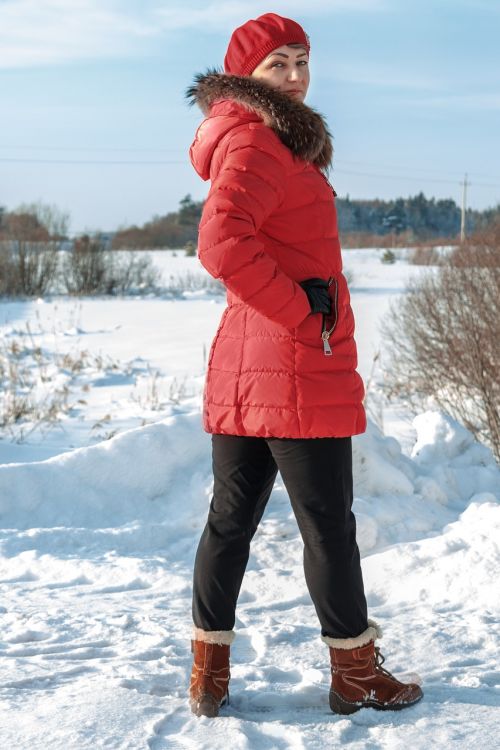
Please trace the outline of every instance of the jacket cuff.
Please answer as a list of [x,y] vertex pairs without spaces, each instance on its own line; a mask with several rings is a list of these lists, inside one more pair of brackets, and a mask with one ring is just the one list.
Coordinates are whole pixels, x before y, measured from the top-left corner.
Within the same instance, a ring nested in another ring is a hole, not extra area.
[[[277,312],[272,313],[268,317],[275,322],[289,329],[297,328],[311,313],[311,308],[309,300],[304,290],[297,284],[298,291],[291,303],[287,304]],[[251,300],[248,304],[252,306]]]

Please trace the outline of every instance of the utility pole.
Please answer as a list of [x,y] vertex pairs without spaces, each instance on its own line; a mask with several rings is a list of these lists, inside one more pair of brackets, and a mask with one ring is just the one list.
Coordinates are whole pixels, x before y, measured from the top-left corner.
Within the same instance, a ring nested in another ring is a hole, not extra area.
[[465,240],[465,222],[466,210],[467,188],[468,183],[467,178],[467,172],[464,177],[464,181],[461,183],[463,187],[462,197],[461,220],[460,242],[463,243]]

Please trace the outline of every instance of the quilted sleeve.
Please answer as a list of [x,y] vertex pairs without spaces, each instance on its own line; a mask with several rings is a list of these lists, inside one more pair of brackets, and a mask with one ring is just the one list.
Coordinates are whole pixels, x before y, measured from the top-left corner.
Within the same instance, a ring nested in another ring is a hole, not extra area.
[[286,180],[286,167],[280,159],[274,133],[265,126],[236,131],[230,138],[220,170],[213,182],[204,207],[199,227],[198,253],[201,262],[211,275],[220,279],[229,290],[260,313],[277,323],[289,328],[297,327],[311,311],[306,294],[298,284],[281,270],[273,258],[266,253],[263,243],[256,238],[256,234],[267,218],[282,202]]

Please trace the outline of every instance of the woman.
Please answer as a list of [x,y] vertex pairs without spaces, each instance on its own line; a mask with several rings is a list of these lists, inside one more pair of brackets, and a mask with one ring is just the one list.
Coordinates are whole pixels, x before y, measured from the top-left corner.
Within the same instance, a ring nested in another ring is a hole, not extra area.
[[211,185],[199,226],[199,258],[207,270],[226,285],[228,302],[210,351],[204,397],[204,429],[212,434],[214,489],[207,522],[198,547],[194,570],[191,708],[196,715],[215,716],[228,697],[230,645],[234,637],[235,607],[249,554],[250,542],[265,509],[278,469],[283,479],[304,541],[304,575],[321,625],[322,640],[329,646],[332,675],[330,705],[333,711],[346,714],[365,706],[396,710],[413,704],[423,696],[417,684],[402,684],[380,666],[382,658],[373,641],[382,634],[375,622],[368,620],[353,513],[351,436],[365,431],[362,381],[356,370],[354,322],[342,268],[333,189],[324,174],[332,158],[331,137],[321,116],[303,103],[309,83],[309,39],[298,23],[271,13],[245,23],[233,32],[224,61],[225,72],[199,75],[187,95],[198,103],[206,117],[199,127],[189,155],[196,170]]

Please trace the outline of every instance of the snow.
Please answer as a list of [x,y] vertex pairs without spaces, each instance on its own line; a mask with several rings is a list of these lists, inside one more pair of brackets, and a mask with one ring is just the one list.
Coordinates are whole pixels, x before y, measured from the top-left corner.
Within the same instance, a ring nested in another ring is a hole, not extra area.
[[[5,342],[19,337],[28,321],[35,341],[47,352],[73,350],[111,358],[118,366],[106,369],[91,359],[70,385],[75,406],[47,433],[35,425],[23,443],[11,443],[7,432],[0,441],[0,746],[9,750],[164,749],[311,749],[342,746],[354,750],[498,747],[498,577],[500,526],[500,471],[488,449],[451,418],[435,410],[412,415],[403,404],[387,406],[380,393],[382,363],[373,366],[373,352],[382,348],[377,326],[390,298],[403,293],[405,281],[415,270],[402,259],[392,266],[381,265],[378,251],[346,251],[344,260],[353,273],[352,302],[356,313],[362,375],[370,381],[371,417],[367,433],[354,439],[355,509],[369,613],[385,631],[380,644],[389,671],[422,681],[425,695],[421,703],[400,713],[363,710],[348,717],[332,715],[328,707],[328,649],[320,642],[318,622],[303,579],[301,541],[282,482],[278,480],[254,542],[238,605],[235,643],[232,647],[231,703],[215,721],[191,716],[185,699],[190,669],[190,606],[192,563],[211,495],[210,437],[201,428],[200,403],[203,374],[203,345],[209,345],[224,303],[207,291],[171,299],[63,299],[0,303],[0,334]],[[196,268],[197,260],[159,256],[155,259],[170,274],[173,268]],[[155,371],[160,395],[155,399],[149,391]]]

